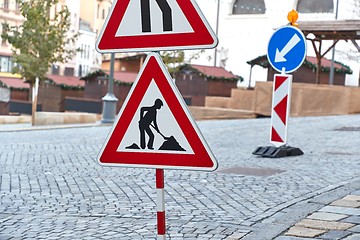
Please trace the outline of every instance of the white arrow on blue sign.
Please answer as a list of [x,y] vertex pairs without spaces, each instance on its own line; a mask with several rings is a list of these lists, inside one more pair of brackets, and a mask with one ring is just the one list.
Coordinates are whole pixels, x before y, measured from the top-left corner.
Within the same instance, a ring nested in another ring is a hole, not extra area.
[[291,73],[298,69],[302,64],[306,56],[306,39],[304,35],[298,28],[291,26],[287,26],[280,28],[274,33],[270,39],[268,46],[268,51],[267,55],[269,62],[274,69],[279,72]]

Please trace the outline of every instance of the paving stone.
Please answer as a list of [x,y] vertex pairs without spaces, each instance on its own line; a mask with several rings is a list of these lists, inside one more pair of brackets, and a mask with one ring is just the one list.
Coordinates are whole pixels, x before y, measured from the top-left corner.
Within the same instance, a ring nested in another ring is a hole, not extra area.
[[342,220],[341,221],[343,222],[356,224],[360,224],[360,216],[351,216]]
[[327,221],[308,219],[304,219],[302,220],[295,225],[298,226],[315,229],[330,230],[346,230],[354,226],[354,224],[348,223],[339,222],[333,221]]
[[356,190],[358,191],[352,192],[352,195],[359,196],[360,196],[360,190]]
[[296,237],[290,236],[281,236],[274,239],[275,240],[309,240],[309,238]]
[[337,206],[326,206],[322,208],[318,211],[326,212],[342,214],[347,215],[360,215],[360,209],[356,208],[339,207]]
[[346,231],[331,230],[327,232],[320,236],[319,237],[320,239],[335,240],[341,239],[351,234],[352,234],[352,232]]
[[244,233],[235,233],[230,236],[227,237],[226,240],[239,240],[248,234],[248,232]]
[[332,206],[339,206],[343,207],[356,208],[360,207],[360,202],[350,200],[340,199],[335,201],[330,204]]
[[357,225],[353,227],[348,229],[349,231],[353,232],[360,233],[360,225]]
[[343,198],[344,200],[353,201],[360,201],[360,195],[348,195]]
[[347,237],[342,240],[359,240],[360,238],[360,234],[354,234],[352,235]]
[[298,226],[293,226],[284,234],[287,236],[304,237],[316,237],[328,231],[325,230],[315,229]]
[[322,212],[315,212],[307,217],[307,218],[312,219],[320,220],[331,221],[336,221],[348,217],[348,215],[332,213]]

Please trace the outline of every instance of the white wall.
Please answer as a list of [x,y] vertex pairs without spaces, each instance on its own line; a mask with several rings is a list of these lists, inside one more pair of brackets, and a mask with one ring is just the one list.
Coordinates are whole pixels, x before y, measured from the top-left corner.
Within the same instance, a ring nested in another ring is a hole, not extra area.
[[[220,0],[220,9],[219,32],[218,36],[219,40],[218,49],[227,49],[228,51],[226,64],[225,68],[235,74],[242,76],[245,80],[242,86],[248,86],[249,83],[250,65],[245,62],[267,53],[267,46],[271,36],[276,28],[288,24],[287,15],[297,4],[297,0],[265,0],[266,10],[266,14],[256,15],[231,15],[232,6],[234,0]],[[197,0],[198,5],[215,32],[216,26],[217,0]],[[353,13],[353,5],[351,0],[347,1],[340,1],[338,19],[353,19],[357,17]],[[335,20],[335,13],[330,14],[299,14],[299,21],[314,20],[318,19],[323,20]],[[266,81],[267,70],[260,67],[253,67],[252,80],[251,86],[255,86],[255,81]],[[191,62],[206,65],[214,65],[214,50],[206,50],[202,57]],[[354,71],[353,77],[349,77],[346,83],[350,85],[356,85],[359,74],[358,69],[352,68]],[[346,58],[336,55],[335,59],[349,66],[360,65],[355,61],[350,61]],[[309,41],[308,46],[308,56],[315,56],[311,43]],[[331,42],[325,42],[323,49],[331,45]],[[337,50],[343,48],[343,43],[337,45]],[[325,57],[331,60],[331,51]],[[336,8],[336,0],[334,0],[334,8]],[[191,50],[186,52],[191,55]],[[218,57],[218,61],[221,57],[219,53]],[[217,64],[219,67],[219,60]]]

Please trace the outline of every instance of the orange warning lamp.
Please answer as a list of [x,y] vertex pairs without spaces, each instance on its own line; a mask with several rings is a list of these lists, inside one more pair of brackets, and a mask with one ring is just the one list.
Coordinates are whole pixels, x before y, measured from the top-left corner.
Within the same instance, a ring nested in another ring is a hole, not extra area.
[[293,9],[293,10],[289,12],[287,17],[291,25],[294,26],[298,27],[298,24],[296,22],[298,18],[298,12]]

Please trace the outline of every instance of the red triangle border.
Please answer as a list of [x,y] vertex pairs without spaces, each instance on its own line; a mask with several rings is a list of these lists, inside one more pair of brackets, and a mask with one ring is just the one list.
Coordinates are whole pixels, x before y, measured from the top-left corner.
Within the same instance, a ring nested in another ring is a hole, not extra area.
[[178,5],[189,22],[194,31],[191,33],[182,33],[162,34],[131,36],[116,36],[117,31],[123,18],[129,4],[130,0],[115,0],[108,17],[105,22],[102,30],[97,41],[96,47],[98,52],[120,52],[143,51],[147,50],[149,51],[181,49],[213,48],[217,46],[218,42],[217,38],[194,0],[177,0]]
[[[117,120],[98,158],[99,163],[105,165],[137,167],[178,169],[195,170],[203,170],[212,171],[217,168],[217,162],[211,151],[207,145],[191,116],[185,112],[186,106],[178,92],[168,72],[163,72],[166,68],[158,54],[149,54],[138,76],[138,78],[128,96],[120,112]],[[135,114],[146,91],[152,80],[155,81],[163,97],[192,149],[195,154],[183,153],[162,153],[156,152],[152,153],[146,152],[118,152],[117,150],[126,133],[127,129],[131,122]]]

